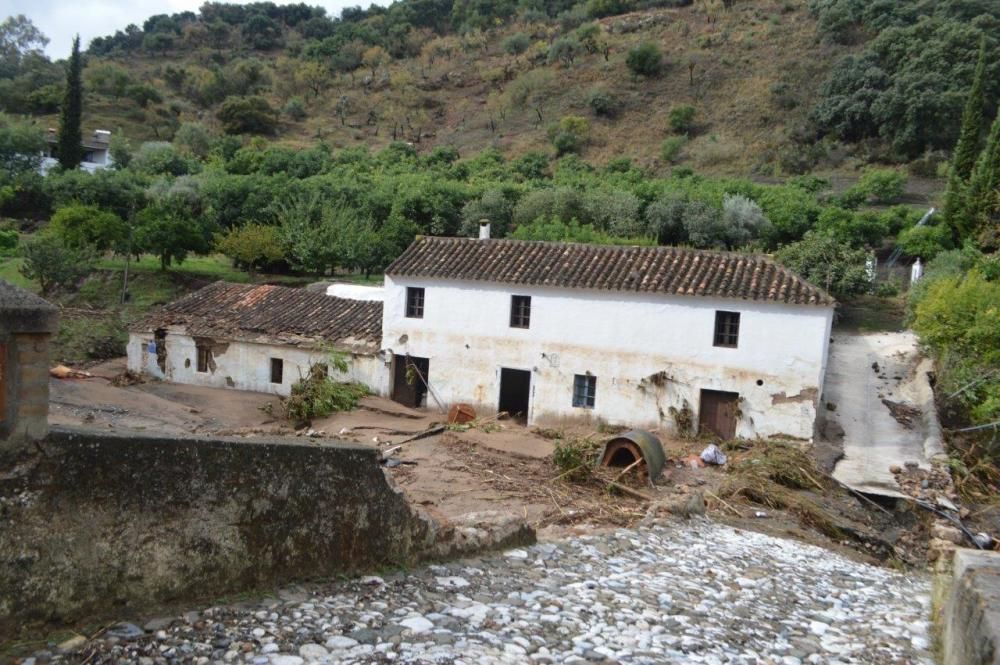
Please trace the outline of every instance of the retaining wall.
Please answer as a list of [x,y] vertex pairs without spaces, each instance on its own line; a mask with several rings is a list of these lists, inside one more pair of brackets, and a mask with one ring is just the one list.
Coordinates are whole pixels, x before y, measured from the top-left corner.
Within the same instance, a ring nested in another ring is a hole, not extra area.
[[942,654],[945,665],[1000,665],[1000,553],[958,548],[955,553],[951,586],[941,619],[942,637]]
[[0,461],[0,639],[42,625],[66,624],[111,613],[134,613],[165,604],[278,585],[290,581],[410,563],[436,552],[449,553],[434,522],[412,509],[379,466],[374,448],[298,439],[182,439],[70,429],[52,430],[48,438]]

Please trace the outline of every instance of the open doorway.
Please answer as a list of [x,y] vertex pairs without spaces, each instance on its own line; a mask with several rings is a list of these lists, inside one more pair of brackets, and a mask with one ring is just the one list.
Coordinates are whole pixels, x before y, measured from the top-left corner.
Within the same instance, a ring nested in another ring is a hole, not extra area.
[[429,380],[429,358],[407,356],[393,356],[393,382],[391,399],[408,407],[417,408],[424,406],[427,393],[427,384]]
[[701,390],[699,414],[699,431],[703,433],[711,432],[723,439],[727,440],[735,438],[739,397],[739,393],[711,390]]
[[531,371],[505,368],[501,368],[500,383],[499,411],[506,412],[513,418],[522,422],[527,422],[530,402],[531,376]]

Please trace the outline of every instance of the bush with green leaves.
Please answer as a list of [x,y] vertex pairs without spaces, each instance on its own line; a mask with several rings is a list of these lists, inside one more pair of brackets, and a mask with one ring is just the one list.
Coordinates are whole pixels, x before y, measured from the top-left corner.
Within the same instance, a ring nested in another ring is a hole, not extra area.
[[70,247],[91,247],[100,251],[124,251],[128,235],[128,227],[122,219],[112,212],[101,210],[94,205],[73,204],[57,209],[49,221],[48,231],[58,236]]
[[277,114],[265,98],[257,96],[247,97],[228,97],[222,104],[217,114],[225,132],[229,134],[273,134],[277,126]]
[[1000,420],[1000,281],[989,279],[980,269],[973,269],[964,275],[939,277],[931,280],[916,307],[912,324],[921,341],[937,359],[938,390],[943,394],[951,394],[967,411],[972,423],[988,423]]
[[578,152],[589,141],[590,125],[584,117],[571,115],[562,117],[559,122],[549,127],[549,138],[559,155]]
[[231,259],[236,266],[252,275],[260,269],[283,260],[285,255],[278,229],[274,225],[247,224],[240,227],[234,227],[222,234],[217,234],[215,240],[215,249]]
[[19,240],[19,233],[14,229],[0,227],[0,258],[12,256],[16,253]]
[[565,66],[570,66],[574,64],[576,58],[580,55],[582,48],[579,42],[574,37],[564,37],[555,41],[550,47],[547,54],[547,60],[548,64],[562,64]]
[[96,250],[88,246],[72,247],[56,234],[42,232],[22,241],[19,246],[19,254],[24,259],[19,269],[20,274],[31,280],[37,281],[43,295],[48,295],[56,288],[72,288],[93,271],[98,258]]
[[602,87],[598,87],[590,90],[587,96],[587,104],[596,116],[610,117],[614,117],[617,113],[619,109],[619,102],[612,94]]
[[519,55],[525,52],[531,44],[531,40],[529,36],[521,31],[505,38],[502,43],[502,47],[505,52],[511,55]]
[[282,111],[284,115],[293,120],[300,121],[307,117],[306,105],[300,97],[295,96],[289,99],[283,107]]
[[555,217],[542,216],[532,222],[519,225],[510,237],[519,240],[536,240],[554,242],[573,242],[604,245],[656,245],[655,239],[642,236],[636,237],[618,237],[594,228],[594,226],[581,224],[575,219],[571,219],[567,222]]
[[952,240],[950,229],[945,225],[924,225],[918,226],[914,225],[900,232],[896,240],[896,244],[907,256],[918,257],[926,261],[934,259],[938,254],[951,248]]
[[641,76],[649,78],[659,75],[663,65],[663,58],[660,49],[655,43],[646,41],[629,50],[626,59],[626,65],[635,77]]
[[666,138],[661,144],[661,156],[667,163],[675,163],[679,161],[681,152],[688,139],[686,135],[677,135]]
[[866,247],[875,248],[879,247],[882,241],[889,233],[888,227],[882,217],[875,213],[868,212],[860,214],[840,207],[830,206],[823,209],[819,215],[815,228],[819,232],[833,237],[848,246],[856,248]]
[[866,269],[868,254],[865,250],[852,248],[830,234],[817,231],[808,231],[800,241],[789,244],[778,251],[775,257],[784,265],[812,283],[839,297],[855,295],[865,292],[870,285]]
[[129,167],[135,172],[150,175],[167,175],[178,176],[196,172],[202,167],[198,160],[186,158],[172,143],[156,141],[143,143],[133,156]]
[[867,168],[863,171],[858,183],[853,187],[865,196],[868,201],[878,204],[886,204],[895,202],[903,195],[908,178],[904,172],[894,169]]
[[675,133],[682,134],[688,134],[693,129],[696,110],[693,106],[686,104],[675,106],[669,111],[668,119],[670,127]]

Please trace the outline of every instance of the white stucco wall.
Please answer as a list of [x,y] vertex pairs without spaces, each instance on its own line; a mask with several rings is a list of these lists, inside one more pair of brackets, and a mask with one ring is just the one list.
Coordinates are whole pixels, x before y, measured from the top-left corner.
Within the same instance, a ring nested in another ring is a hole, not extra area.
[[[432,387],[445,403],[468,402],[490,411],[498,408],[500,367],[532,371],[529,423],[548,422],[569,418],[596,417],[627,426],[674,429],[669,407],[680,409],[687,402],[696,422],[702,389],[737,392],[742,398],[736,435],[743,437],[783,435],[811,439],[824,374],[833,307],[795,306],[750,301],[546,288],[526,288],[481,283],[386,277],[383,328],[383,350],[430,358],[429,379]],[[713,347],[715,310],[741,312],[738,349]],[[589,373],[597,377],[595,409],[572,407],[573,375]],[[530,329],[509,328],[510,295],[532,296]],[[406,286],[426,288],[424,319],[405,318]],[[664,380],[651,379],[662,371]]]
[[[288,396],[293,383],[306,376],[311,365],[328,361],[324,354],[296,347],[243,342],[215,341],[212,357],[214,366],[204,373],[197,371],[197,346],[193,337],[168,330],[165,340],[167,352],[165,373],[158,368],[156,353],[151,348],[154,339],[152,334],[130,333],[127,350],[129,369],[172,382],[213,387],[229,388]],[[388,371],[383,361],[373,355],[353,355],[348,357],[349,371],[343,375],[335,375],[338,379],[355,381],[365,384],[377,394],[386,394],[388,389]],[[279,384],[270,383],[270,358],[283,359],[283,381]]]

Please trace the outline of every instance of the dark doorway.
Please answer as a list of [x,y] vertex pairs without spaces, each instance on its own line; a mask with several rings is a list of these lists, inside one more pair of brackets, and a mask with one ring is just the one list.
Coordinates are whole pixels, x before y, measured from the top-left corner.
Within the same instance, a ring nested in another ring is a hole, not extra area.
[[426,398],[429,375],[429,359],[420,357],[405,355],[407,356],[394,356],[392,399],[397,402],[406,406],[416,408],[423,406]]
[[727,440],[735,438],[739,397],[739,393],[710,390],[701,390],[699,416],[699,430],[703,433],[711,432],[723,439]]
[[512,418],[526,422],[528,417],[530,397],[531,371],[505,368],[501,368],[500,385],[499,411],[508,413]]

